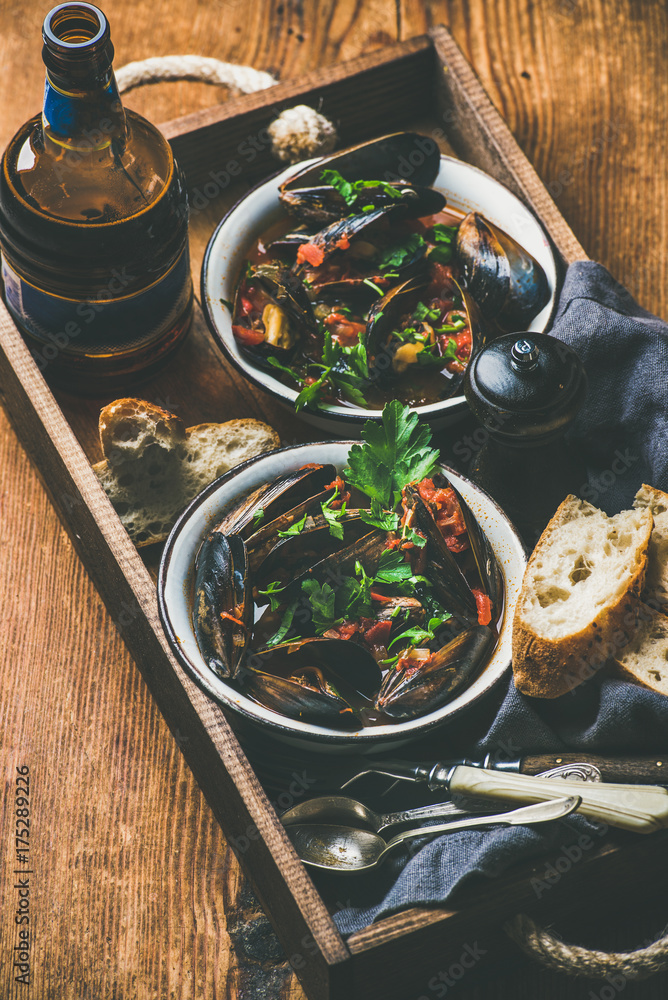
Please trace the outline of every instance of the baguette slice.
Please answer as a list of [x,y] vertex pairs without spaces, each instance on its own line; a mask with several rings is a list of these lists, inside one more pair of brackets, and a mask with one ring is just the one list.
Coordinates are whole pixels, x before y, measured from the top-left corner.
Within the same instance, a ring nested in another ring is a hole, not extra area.
[[639,592],[643,585],[647,562],[647,550],[652,527],[652,516],[648,508],[625,511],[612,517],[572,495],[564,500],[544,531],[528,563],[513,622],[513,668],[517,689],[534,697],[555,698],[571,690],[589,677],[628,640],[635,627]]
[[254,419],[238,419],[219,424],[205,423],[186,429],[181,418],[149,402],[128,398],[115,401],[101,411],[99,420],[100,438],[105,459],[93,467],[129,535],[138,547],[164,541],[179,513],[206,485],[247,459],[278,447],[281,442],[276,432],[266,424]]
[[668,695],[668,616],[656,611],[646,605],[641,605],[639,622],[635,634],[629,643],[615,655],[615,660],[617,665],[616,674],[623,679],[636,683],[664,695]]
[[653,516],[654,524],[649,547],[649,558],[643,598],[652,608],[664,611],[668,610],[668,494],[660,490],[644,484],[634,498],[634,508],[648,508]]

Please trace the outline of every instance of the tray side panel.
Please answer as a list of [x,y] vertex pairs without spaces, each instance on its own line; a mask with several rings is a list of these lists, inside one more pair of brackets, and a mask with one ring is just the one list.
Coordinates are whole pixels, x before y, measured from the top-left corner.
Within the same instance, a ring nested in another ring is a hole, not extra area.
[[211,200],[237,176],[252,178],[277,171],[282,164],[272,155],[267,126],[287,107],[303,103],[318,109],[337,126],[341,147],[369,138],[370,129],[380,134],[406,126],[411,120],[425,115],[434,102],[434,63],[432,41],[423,36],[305,76],[300,81],[285,83],[164,124],[160,127],[169,140],[179,163],[186,173],[191,201],[197,207],[197,199]]
[[566,264],[587,259],[587,255],[561,214],[538,175],[523,152],[450,33],[441,25],[430,31],[440,64],[437,86],[440,106],[440,115],[448,139],[458,156],[489,173],[508,187],[530,206],[543,224]]
[[159,622],[155,585],[100,485],[90,465],[5,308],[0,303],[0,382],[2,400],[16,433],[34,463],[53,504],[144,677],[172,732],[188,733],[188,740],[178,742],[216,817],[258,893],[297,972],[312,998],[329,1000],[332,984],[346,979],[349,952],[284,831],[221,710],[186,675],[171,654]]

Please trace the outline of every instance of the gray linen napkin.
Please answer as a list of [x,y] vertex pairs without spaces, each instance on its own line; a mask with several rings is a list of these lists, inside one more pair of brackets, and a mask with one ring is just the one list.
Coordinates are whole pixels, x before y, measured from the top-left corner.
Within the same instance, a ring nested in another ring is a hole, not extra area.
[[[577,351],[590,377],[586,402],[571,432],[572,443],[583,450],[588,465],[588,486],[582,497],[612,514],[628,506],[643,481],[668,491],[668,325],[640,307],[600,264],[581,261],[568,268],[552,332]],[[544,856],[545,866],[534,886],[537,896],[547,891],[561,873],[599,843],[608,829],[576,815],[535,828],[500,828],[441,836],[430,842],[419,841],[372,872],[347,879],[339,897],[347,901],[333,917],[342,933],[350,933],[407,906],[443,903],[464,881],[496,877],[518,861]],[[448,731],[448,743],[461,748],[462,755],[517,755],[530,752],[580,751],[634,754],[665,753],[668,728],[668,698],[630,684],[598,676],[563,697],[548,702],[519,694],[510,678],[505,696],[500,701],[498,691],[458,720],[459,743]],[[621,839],[635,835],[617,832]]]

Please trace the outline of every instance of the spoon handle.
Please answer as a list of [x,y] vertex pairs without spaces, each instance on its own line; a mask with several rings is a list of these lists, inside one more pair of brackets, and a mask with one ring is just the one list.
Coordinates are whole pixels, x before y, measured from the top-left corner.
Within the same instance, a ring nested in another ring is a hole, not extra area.
[[526,806],[504,813],[480,816],[471,816],[450,822],[401,832],[388,841],[378,860],[395,847],[407,840],[422,836],[430,836],[493,824],[507,826],[524,824],[529,825],[561,818],[578,808],[581,802],[579,794]]
[[[472,812],[484,812],[490,807],[494,808],[491,803],[485,802],[471,803],[468,808],[462,808],[449,801],[383,814],[378,817],[379,821],[377,831],[379,832],[393,826],[411,822],[448,817],[458,818],[470,816]],[[508,809],[512,808],[509,804]]]

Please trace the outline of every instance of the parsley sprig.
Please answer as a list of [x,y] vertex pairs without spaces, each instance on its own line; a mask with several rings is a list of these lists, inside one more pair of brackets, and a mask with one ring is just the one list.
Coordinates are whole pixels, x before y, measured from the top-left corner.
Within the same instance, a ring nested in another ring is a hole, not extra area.
[[417,415],[396,399],[384,406],[381,423],[366,421],[362,433],[364,444],[356,444],[351,447],[348,458],[348,468],[345,475],[348,482],[373,500],[377,500],[385,510],[393,510],[399,502],[402,488],[409,482],[420,481],[433,473],[438,459],[438,451],[430,446],[431,436],[429,428],[419,423]]

